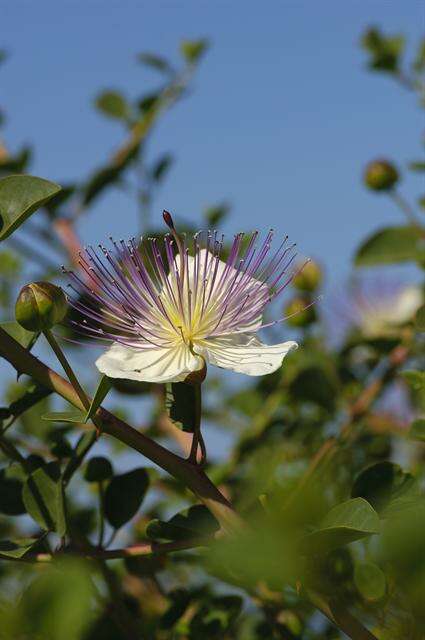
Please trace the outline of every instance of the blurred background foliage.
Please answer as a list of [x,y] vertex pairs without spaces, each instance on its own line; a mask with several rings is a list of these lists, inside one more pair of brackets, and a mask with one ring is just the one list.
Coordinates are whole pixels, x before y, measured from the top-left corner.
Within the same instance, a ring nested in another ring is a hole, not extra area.
[[[210,446],[207,473],[251,526],[237,538],[216,538],[217,520],[184,487],[118,442],[94,440],[92,427],[48,416],[69,407],[35,381],[5,368],[0,423],[0,639],[10,640],[230,639],[333,639],[349,637],[389,640],[423,639],[425,579],[425,507],[423,496],[425,443],[424,292],[419,278],[424,266],[424,193],[411,204],[398,188],[404,172],[425,172],[425,161],[415,158],[404,168],[396,158],[365,158],[364,188],[393,200],[400,212],[400,222],[370,232],[355,252],[352,284],[344,293],[328,294],[325,303],[318,302],[327,282],[320,261],[311,261],[288,289],[283,312],[300,348],[286,360],[281,372],[233,386],[220,372],[210,372],[205,384],[204,429],[216,428],[217,450]],[[150,205],[176,159],[167,153],[155,157],[155,126],[178,102],[190,98],[194,76],[210,48],[207,40],[184,40],[174,61],[152,52],[139,54],[138,62],[158,72],[156,89],[128,99],[125,88],[100,91],[93,103],[100,116],[111,119],[121,126],[122,140],[114,152],[80,183],[67,183],[15,234],[8,235],[0,249],[0,306],[4,328],[28,349],[37,338],[13,325],[13,307],[18,289],[29,280],[61,280],[60,264],[75,266],[80,246],[79,223],[104,193],[118,185],[133,194],[139,208],[139,232],[160,237],[163,232]],[[191,436],[175,427],[164,409],[164,391],[160,386],[117,380],[108,399],[117,416],[136,416],[135,427],[175,450],[188,453]],[[410,61],[405,56],[405,38],[373,27],[362,33],[361,43],[369,71],[389,76],[424,107],[425,40]],[[142,544],[184,541],[201,537],[205,546],[171,553],[142,554],[111,560],[91,553]],[[12,151],[5,141],[0,142],[0,177],[31,172],[32,146]],[[364,274],[360,268],[409,263],[415,273],[409,284]],[[226,202],[206,208],[197,226],[219,227],[233,212]],[[81,370],[91,355],[90,350],[71,342],[64,344]],[[180,230],[195,232],[193,225],[179,219]],[[76,336],[64,325],[61,335],[72,340]],[[5,217],[0,236],[8,231]],[[8,64],[5,51],[0,64]]]

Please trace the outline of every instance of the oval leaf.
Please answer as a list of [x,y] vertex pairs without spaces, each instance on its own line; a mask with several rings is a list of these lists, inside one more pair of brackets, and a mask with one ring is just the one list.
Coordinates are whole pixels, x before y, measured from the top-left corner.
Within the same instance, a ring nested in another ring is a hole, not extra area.
[[354,580],[355,584],[362,597],[366,600],[371,602],[379,600],[385,595],[386,589],[386,580],[385,575],[379,567],[373,563],[369,562],[363,562],[355,565]]
[[35,211],[43,205],[61,190],[60,186],[52,182],[36,177],[25,175],[14,175],[0,179],[0,240],[3,240],[9,236]]
[[362,498],[354,498],[338,505],[332,508],[322,521],[319,529],[305,536],[302,542],[302,549],[307,553],[311,552],[316,553],[325,552],[339,547],[373,534],[379,533],[380,527],[379,516],[368,502]]
[[401,226],[399,227],[389,227],[378,231],[368,238],[364,244],[360,246],[355,256],[355,264],[358,266],[370,266],[382,264],[390,264],[408,261],[414,261],[419,259],[424,253],[424,249],[420,247],[422,240],[420,230],[411,226]]
[[39,468],[30,475],[24,485],[22,493],[22,499],[27,511],[31,516],[44,530],[55,531],[58,535],[63,536],[66,531],[66,526],[64,510],[63,487],[60,467],[57,463],[53,462],[43,467]]
[[142,468],[138,468],[124,474],[115,476],[109,484],[106,490],[104,500],[104,505],[105,517],[112,527],[118,529],[131,519],[137,512],[140,507],[148,488],[149,482],[149,477],[147,471]]

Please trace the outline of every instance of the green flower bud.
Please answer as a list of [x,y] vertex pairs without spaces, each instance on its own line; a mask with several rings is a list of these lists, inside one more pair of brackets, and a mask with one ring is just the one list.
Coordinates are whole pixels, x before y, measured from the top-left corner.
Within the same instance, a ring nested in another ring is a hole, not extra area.
[[27,285],[22,288],[18,296],[15,307],[15,314],[17,322],[23,327],[30,331],[41,331],[49,329],[63,320],[67,312],[68,307],[65,295],[61,288],[53,284],[46,282],[35,282]]
[[316,312],[314,306],[308,307],[310,300],[301,296],[299,296],[292,299],[287,305],[284,311],[284,314],[287,319],[286,321],[289,326],[298,328],[302,328],[307,326],[314,322],[317,318]]
[[374,191],[387,191],[393,188],[399,179],[399,175],[397,170],[393,164],[386,160],[376,160],[369,163],[366,168],[364,174],[364,181],[367,187]]
[[300,291],[313,292],[321,285],[323,277],[322,270],[318,263],[310,260],[294,278],[292,282],[293,286]]

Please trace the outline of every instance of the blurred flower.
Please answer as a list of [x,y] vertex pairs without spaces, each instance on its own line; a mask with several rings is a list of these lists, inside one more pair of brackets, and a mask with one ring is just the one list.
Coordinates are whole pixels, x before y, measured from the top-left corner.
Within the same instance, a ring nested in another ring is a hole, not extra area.
[[[172,231],[160,241],[152,237],[137,247],[135,240],[114,242],[112,251],[100,246],[103,257],[90,246],[80,256],[80,266],[88,277],[89,286],[74,272],[68,272],[72,282],[71,287],[76,295],[70,302],[82,316],[81,321],[73,320],[72,324],[83,334],[112,343],[108,350],[95,361],[99,370],[110,377],[152,382],[184,381],[191,372],[203,370],[206,363],[250,375],[262,375],[271,373],[280,367],[284,356],[297,345],[293,340],[269,346],[262,343],[254,334],[260,329],[276,323],[263,324],[263,313],[268,304],[279,295],[292,279],[293,274],[288,272],[294,259],[293,246],[288,246],[286,237],[277,250],[270,255],[273,232],[269,232],[262,243],[257,244],[258,232],[246,239],[242,233],[235,236],[226,262],[220,260],[224,237],[218,238],[217,232],[198,232],[193,238],[191,255],[185,238],[176,233],[170,213],[164,212],[164,219]],[[81,302],[81,293],[85,293],[85,302]]]
[[335,316],[333,312],[333,333],[345,334],[349,331],[356,330],[368,339],[397,337],[400,327],[412,320],[417,310],[424,302],[424,293],[420,285],[395,284],[391,281],[382,279],[356,279],[349,286],[346,293],[339,296],[336,304],[339,323],[335,323]]

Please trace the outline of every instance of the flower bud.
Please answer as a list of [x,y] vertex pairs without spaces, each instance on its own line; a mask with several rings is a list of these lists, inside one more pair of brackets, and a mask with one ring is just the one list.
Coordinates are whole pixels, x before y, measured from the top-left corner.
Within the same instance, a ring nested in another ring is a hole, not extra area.
[[294,278],[292,282],[293,286],[300,291],[313,292],[320,286],[323,278],[322,270],[318,264],[311,260],[306,263],[298,274]]
[[364,182],[368,188],[374,191],[387,191],[394,187],[400,177],[395,166],[387,160],[377,160],[369,163],[366,168],[364,174]]
[[314,322],[317,318],[315,309],[313,305],[309,306],[310,300],[301,296],[297,296],[290,301],[287,305],[284,312],[286,319],[286,323],[290,326],[298,328],[302,328],[307,326]]
[[46,282],[35,282],[27,285],[22,288],[18,296],[15,307],[15,314],[17,322],[23,327],[30,331],[42,331],[50,328],[63,320],[67,312],[68,305],[65,295],[61,288],[53,284]]

